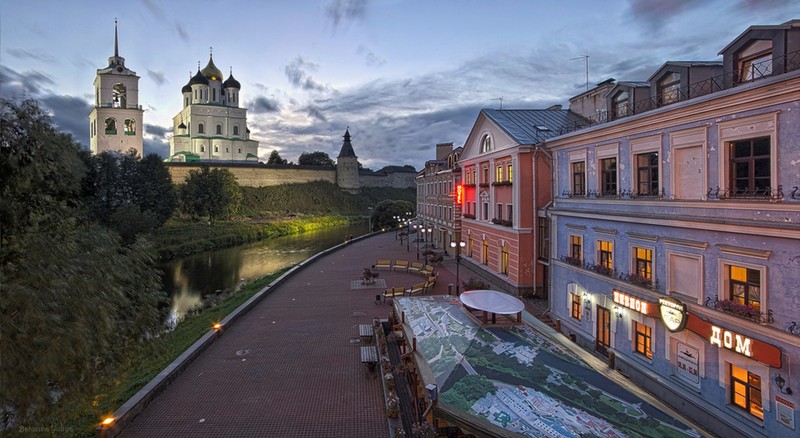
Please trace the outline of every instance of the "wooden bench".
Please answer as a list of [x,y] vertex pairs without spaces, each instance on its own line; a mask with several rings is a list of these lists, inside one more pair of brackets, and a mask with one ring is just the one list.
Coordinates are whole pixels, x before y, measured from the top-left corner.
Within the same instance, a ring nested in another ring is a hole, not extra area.
[[437,281],[438,277],[438,275],[431,275],[426,282],[426,289],[430,290],[431,289],[434,287]]
[[396,271],[400,270],[404,271],[408,270],[409,264],[409,262],[405,260],[396,260],[393,265],[392,269]]
[[420,273],[424,266],[422,263],[418,262],[412,262],[410,267],[408,269],[409,272],[413,272]]
[[391,269],[392,265],[390,260],[378,260],[374,267],[376,269]]
[[405,293],[405,288],[403,287],[395,287],[397,288],[392,288],[386,289],[383,293],[383,301],[385,302],[387,297],[388,298],[393,298],[403,296]]
[[424,294],[426,287],[426,283],[421,283],[411,286],[407,291],[408,295],[413,295],[418,293],[423,294]]
[[365,343],[372,343],[374,336],[374,327],[370,324],[359,324],[359,336],[367,342]]
[[433,266],[429,265],[426,265],[420,272],[421,275],[428,277],[432,276],[434,273]]
[[375,346],[362,346],[360,352],[361,350],[361,361],[367,368],[369,372],[373,372],[375,370],[378,359],[377,350]]

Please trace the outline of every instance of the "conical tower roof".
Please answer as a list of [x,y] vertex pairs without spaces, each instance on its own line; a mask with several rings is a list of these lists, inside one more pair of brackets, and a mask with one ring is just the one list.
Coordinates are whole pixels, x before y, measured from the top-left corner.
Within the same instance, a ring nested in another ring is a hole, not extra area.
[[208,79],[211,80],[222,81],[223,75],[221,71],[217,68],[213,61],[213,55],[214,54],[210,53],[209,61],[206,67],[201,70],[202,74]]
[[337,158],[350,157],[356,157],[351,142],[351,137],[349,131],[349,127],[348,127],[343,137],[344,139],[340,152]]

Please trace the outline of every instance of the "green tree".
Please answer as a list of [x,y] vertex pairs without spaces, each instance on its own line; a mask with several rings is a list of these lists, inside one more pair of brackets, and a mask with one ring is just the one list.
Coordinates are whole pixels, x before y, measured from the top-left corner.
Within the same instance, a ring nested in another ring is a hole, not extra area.
[[272,150],[272,151],[268,159],[266,164],[270,164],[284,165],[288,164],[287,160],[282,158],[281,157],[277,150]]
[[[373,230],[378,230],[384,228],[390,228],[399,225],[399,223],[395,216],[403,218],[413,216],[414,206],[411,202],[400,200],[385,200],[378,203],[373,210],[371,220]],[[412,213],[410,216],[405,213]]]
[[298,159],[298,165],[309,165],[318,166],[335,167],[335,163],[329,156],[327,153],[319,151],[313,152],[306,152],[302,153]]
[[191,170],[181,191],[181,200],[183,211],[195,217],[206,217],[210,225],[220,219],[225,219],[236,213],[241,203],[242,191],[234,176],[229,170],[220,168],[210,169],[207,165],[203,165],[199,171]]

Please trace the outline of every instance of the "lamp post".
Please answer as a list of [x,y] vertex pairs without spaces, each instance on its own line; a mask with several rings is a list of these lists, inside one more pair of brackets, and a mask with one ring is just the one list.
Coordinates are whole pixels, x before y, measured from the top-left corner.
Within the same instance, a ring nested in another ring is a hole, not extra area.
[[454,249],[456,261],[457,272],[456,289],[456,295],[459,296],[460,294],[460,275],[461,249],[465,247],[466,243],[463,241],[457,242],[453,241],[449,244]]
[[369,228],[368,233],[371,233],[372,231],[372,224],[371,220],[372,212],[373,208],[372,207],[368,207],[369,215]]
[[407,228],[406,230],[406,234],[407,252],[411,251],[410,250],[410,226],[411,222],[410,220],[406,220],[405,224]]
[[[415,241],[415,245],[417,254],[416,255],[416,259],[419,260],[419,246],[418,241],[419,240]],[[415,224],[413,227],[415,230],[415,235],[419,236],[416,233],[417,229],[418,231],[419,226]]]

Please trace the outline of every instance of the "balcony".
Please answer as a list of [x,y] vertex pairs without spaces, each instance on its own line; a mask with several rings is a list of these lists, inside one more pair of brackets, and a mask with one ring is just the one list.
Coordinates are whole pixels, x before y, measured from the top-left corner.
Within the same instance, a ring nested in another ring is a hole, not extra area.
[[618,271],[607,267],[601,264],[596,264],[586,263],[581,259],[568,256],[563,256],[559,259],[566,263],[584,270],[592,272],[613,279],[622,281],[640,287],[652,290],[659,291],[659,282],[657,279],[654,281],[637,273],[627,273]]
[[491,221],[493,224],[498,225],[509,227],[512,227],[513,225],[512,221],[493,218]]
[[766,313],[760,312],[760,308],[744,304],[737,303],[732,300],[724,299],[720,300],[718,296],[715,296],[713,300],[709,297],[705,300],[704,305],[710,308],[761,324],[770,324],[774,322],[773,312],[770,310]]
[[510,181],[496,181],[491,183],[492,186],[512,186],[512,182]]

